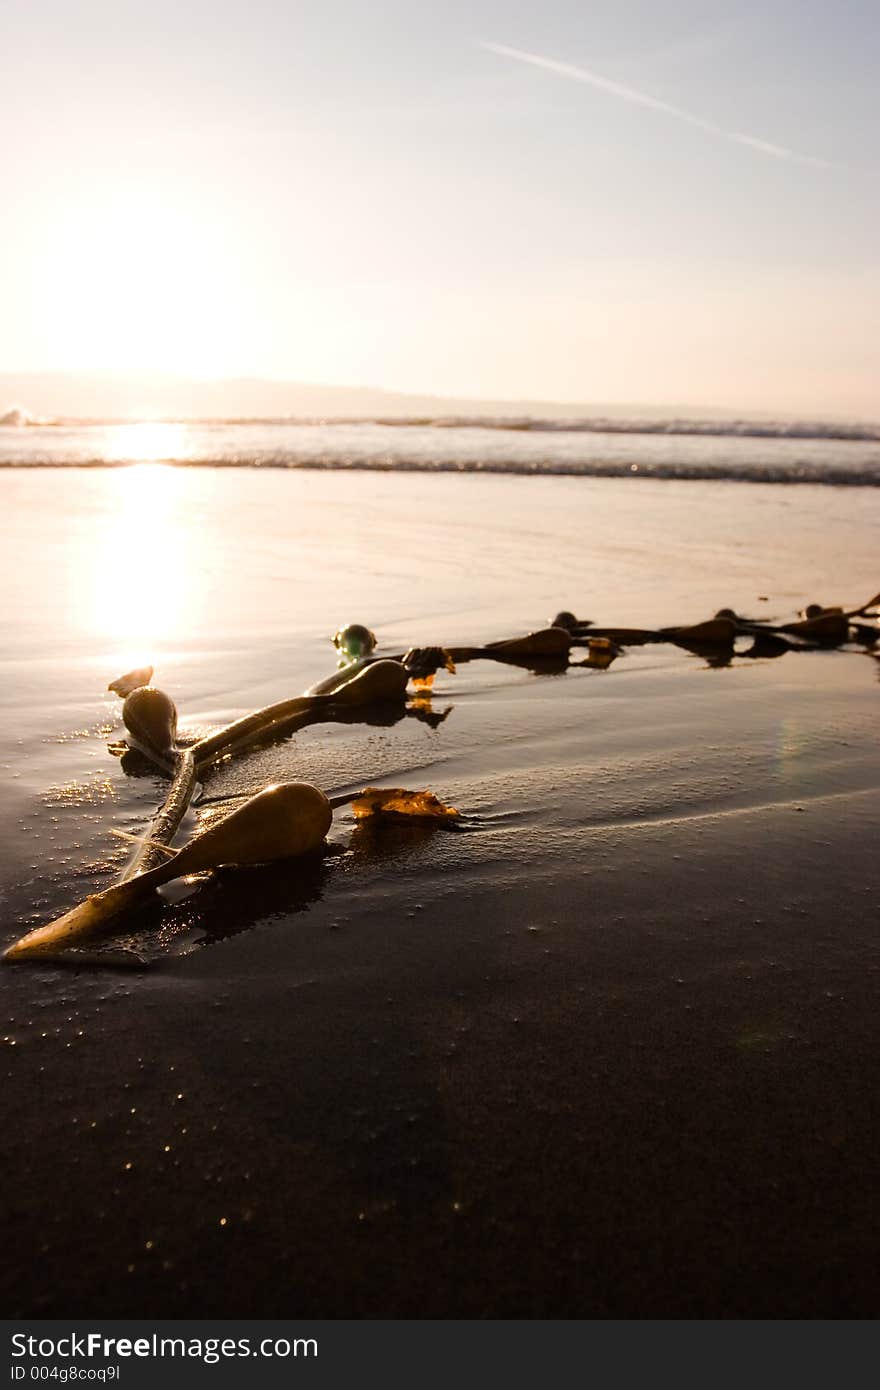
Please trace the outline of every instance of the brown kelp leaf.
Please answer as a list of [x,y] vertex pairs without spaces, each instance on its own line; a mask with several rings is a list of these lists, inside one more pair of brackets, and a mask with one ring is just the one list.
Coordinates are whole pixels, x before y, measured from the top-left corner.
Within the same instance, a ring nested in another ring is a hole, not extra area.
[[600,669],[607,669],[619,654],[619,648],[607,638],[594,638],[589,640],[587,657],[583,664]]
[[498,641],[487,644],[483,650],[487,655],[510,656],[567,656],[572,643],[572,634],[564,628],[551,626],[528,634],[522,637]]
[[115,693],[123,699],[138,687],[149,686],[152,679],[154,668],[150,665],[126,673],[107,685],[108,691]]
[[439,669],[445,669],[451,674],[455,674],[455,666],[450,653],[447,649],[435,646],[423,648],[410,648],[402,658],[403,663],[410,674],[411,679],[417,684],[433,676]]
[[365,788],[351,803],[354,816],[359,819],[375,816],[445,821],[457,818],[460,814],[455,808],[444,805],[430,790],[412,791],[399,788]]
[[834,646],[846,641],[848,634],[848,618],[840,612],[830,611],[823,611],[819,616],[782,625],[780,631],[817,642],[821,645]]
[[734,621],[726,617],[717,617],[700,623],[680,626],[666,627],[659,630],[662,635],[674,641],[680,640],[713,645],[732,646],[736,635],[736,626]]

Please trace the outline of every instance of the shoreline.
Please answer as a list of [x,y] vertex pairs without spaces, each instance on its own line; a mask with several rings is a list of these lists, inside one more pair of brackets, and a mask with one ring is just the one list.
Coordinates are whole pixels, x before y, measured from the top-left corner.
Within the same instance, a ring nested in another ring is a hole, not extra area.
[[246,463],[216,458],[180,460],[156,458],[148,461],[133,459],[95,460],[60,463],[47,461],[17,462],[0,461],[0,470],[19,471],[67,471],[114,470],[147,467],[264,472],[273,471],[357,474],[361,473],[512,477],[527,478],[627,479],[649,481],[702,482],[759,486],[816,486],[871,490],[880,487],[880,470],[875,477],[862,471],[849,473],[837,468],[831,477],[816,473],[795,473],[786,470],[725,473],[709,468],[695,469],[674,465],[665,470],[661,466],[628,464],[594,465],[589,468],[533,467],[527,465],[462,463],[436,460],[424,465],[409,461],[388,463],[356,461],[332,463],[315,461],[277,462],[266,460]]

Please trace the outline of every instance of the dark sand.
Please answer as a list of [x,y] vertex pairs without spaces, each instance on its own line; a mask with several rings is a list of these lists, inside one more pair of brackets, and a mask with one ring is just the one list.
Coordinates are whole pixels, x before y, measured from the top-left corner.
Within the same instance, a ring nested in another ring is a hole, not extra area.
[[[374,780],[433,789],[467,814],[461,831],[359,828],[343,813],[322,862],[236,874],[144,920],[132,939],[145,969],[3,967],[3,1306],[9,1316],[758,1317],[875,1316],[878,1310],[878,826],[877,659],[858,651],[798,654],[710,669],[701,658],[665,646],[631,650],[607,671],[541,676],[481,663],[438,678],[432,709],[446,721],[313,727],[222,772],[209,794],[296,776],[334,791]],[[113,474],[9,473],[0,480],[13,538],[4,573],[3,668],[3,945],[109,880],[126,856],[109,827],[140,831],[163,795],[160,778],[127,775],[106,748],[121,726],[106,681],[148,655],[192,732],[301,689],[333,667],[327,636],[344,620],[368,621],[393,650],[410,642],[486,640],[528,630],[564,606],[609,623],[698,621],[722,605],[788,617],[801,600],[859,601],[875,590],[880,498],[871,491],[577,480],[143,471]]]

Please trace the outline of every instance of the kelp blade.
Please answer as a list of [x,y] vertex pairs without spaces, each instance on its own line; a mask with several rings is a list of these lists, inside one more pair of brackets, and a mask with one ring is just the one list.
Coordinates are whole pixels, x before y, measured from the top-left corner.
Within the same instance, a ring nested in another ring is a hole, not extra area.
[[391,818],[448,821],[458,818],[460,813],[453,807],[447,806],[429,790],[411,791],[399,788],[367,788],[351,802],[354,816],[359,819],[377,816]]
[[142,902],[151,893],[152,875],[142,875],[90,896],[59,918],[28,933],[10,946],[4,954],[4,959],[11,961],[39,956],[46,952],[62,950],[75,942],[94,937],[103,931],[123,913]]

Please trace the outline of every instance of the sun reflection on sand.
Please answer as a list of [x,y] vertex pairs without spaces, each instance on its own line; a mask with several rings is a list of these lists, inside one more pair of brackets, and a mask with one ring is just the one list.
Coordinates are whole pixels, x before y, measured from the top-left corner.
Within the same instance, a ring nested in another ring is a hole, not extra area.
[[146,664],[157,665],[162,652],[184,641],[196,611],[200,610],[204,584],[199,533],[187,510],[183,472],[163,464],[145,463],[115,471],[110,481],[107,511],[95,533],[95,543],[89,554],[83,601],[94,636],[120,667],[114,674]]

